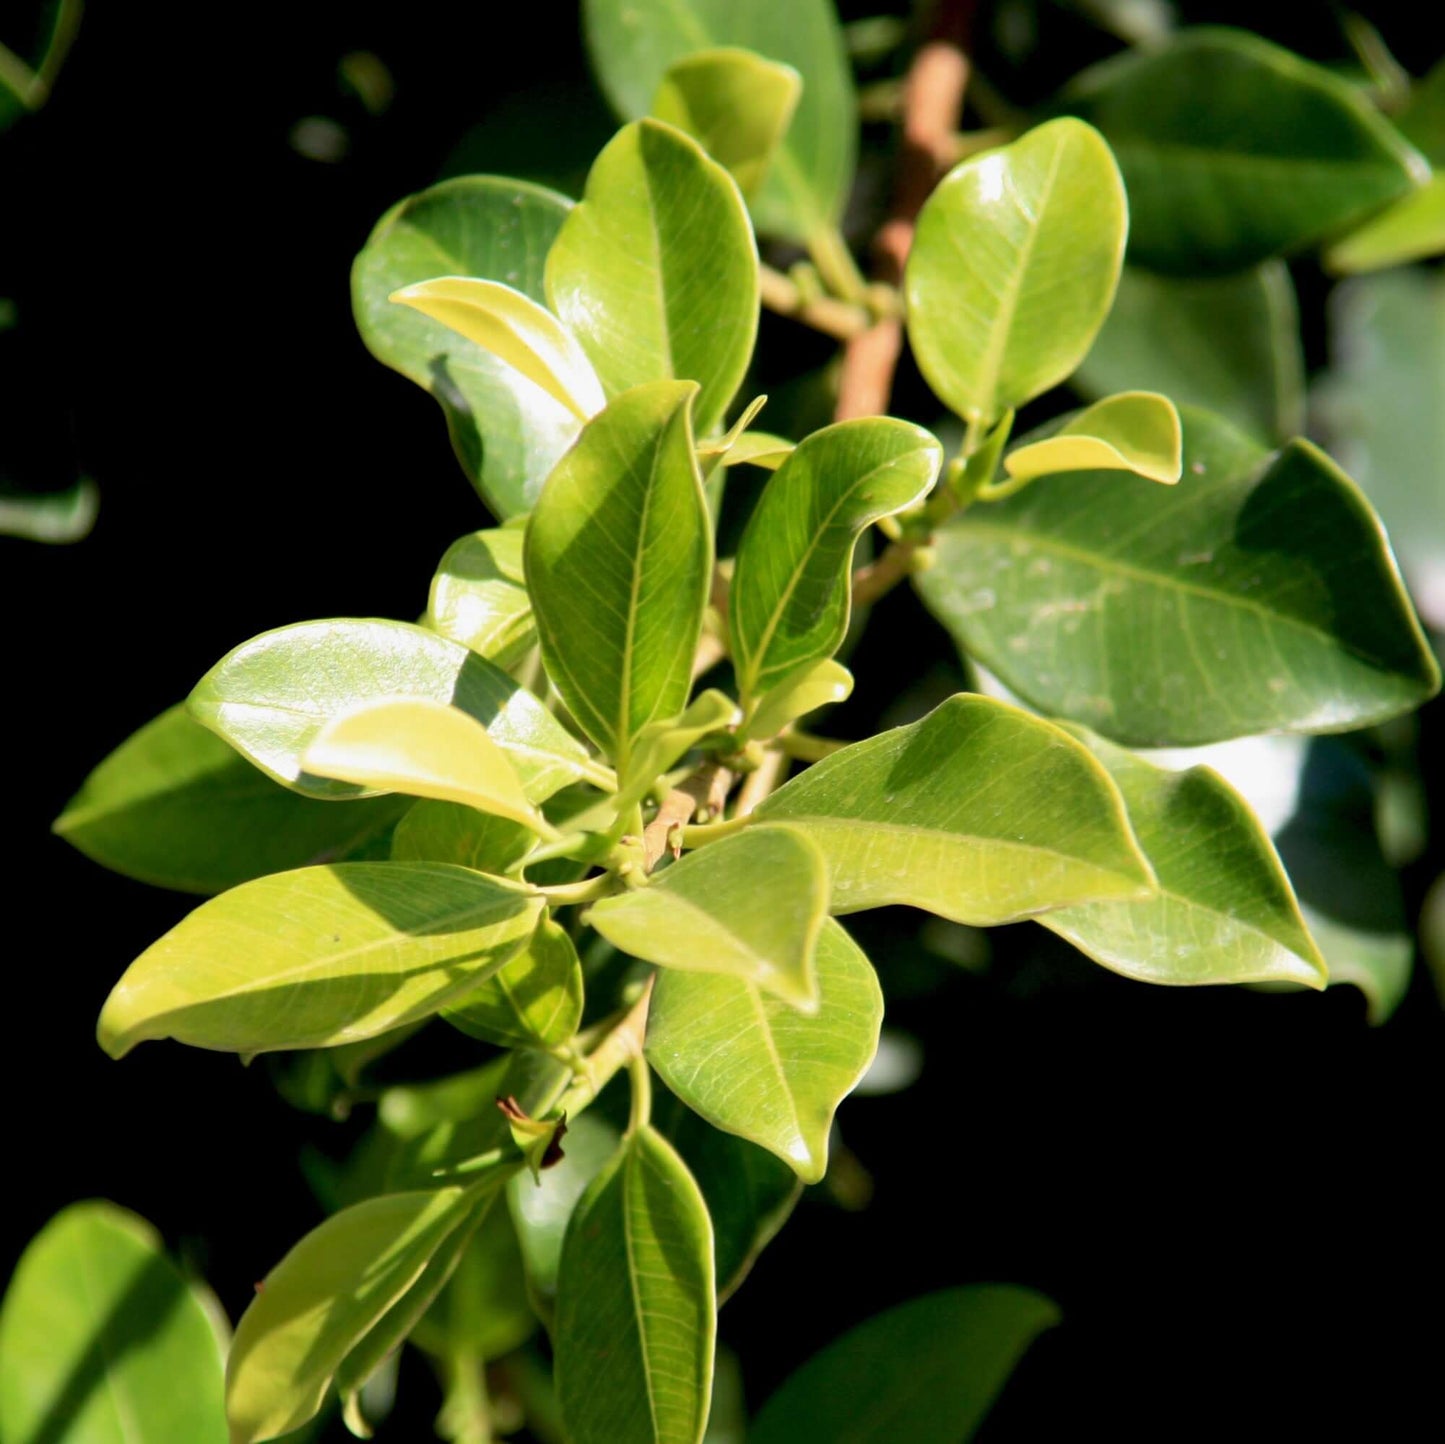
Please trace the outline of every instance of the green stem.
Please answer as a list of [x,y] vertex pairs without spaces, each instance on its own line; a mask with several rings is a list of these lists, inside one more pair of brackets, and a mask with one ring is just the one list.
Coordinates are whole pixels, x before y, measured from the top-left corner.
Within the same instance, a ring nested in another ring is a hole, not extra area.
[[976,493],[976,499],[985,503],[1001,501],[1018,493],[1037,478],[1033,475],[1023,475],[1009,478],[1000,482],[987,484],[979,487]]
[[838,227],[824,227],[808,237],[806,244],[808,252],[822,279],[834,295],[853,304],[867,307],[869,303],[869,287]]
[[593,759],[589,759],[579,767],[583,779],[603,791],[614,793],[618,790],[618,779],[613,769]]
[[627,1066],[631,1091],[631,1097],[628,1132],[635,1133],[650,1123],[652,1096],[650,1068],[644,1056],[638,1051],[627,1058]]
[[682,845],[684,849],[694,849],[738,832],[748,825],[749,817],[735,817],[734,818],[705,824],[687,824],[682,831]]
[[485,1366],[481,1359],[469,1351],[456,1350],[447,1357],[444,1370],[446,1389],[443,1405],[436,1422],[437,1434],[455,1444],[491,1444],[495,1437],[491,1427],[491,1409],[485,1381]]
[[534,864],[560,857],[572,857],[596,845],[596,835],[590,832],[578,831],[560,835],[556,841],[547,843],[536,848],[524,858],[524,866],[530,867]]
[[784,732],[777,737],[774,744],[786,755],[795,759],[811,763],[820,761],[849,744],[845,741],[822,738],[806,732],[791,730]]
[[561,1095],[556,1105],[570,1120],[590,1105],[614,1075],[636,1057],[641,1057],[653,980],[649,978],[637,1000],[623,1013],[617,1016],[602,1034],[600,1040],[584,1061],[578,1076]]
[[578,905],[598,900],[608,895],[614,889],[615,881],[611,873],[601,873],[595,876],[572,883],[537,886],[534,891],[544,896],[554,905]]

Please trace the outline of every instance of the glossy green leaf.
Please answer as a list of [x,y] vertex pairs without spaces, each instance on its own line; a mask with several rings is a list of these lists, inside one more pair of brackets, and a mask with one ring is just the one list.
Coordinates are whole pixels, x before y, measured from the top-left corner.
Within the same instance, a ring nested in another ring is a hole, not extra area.
[[668,68],[684,56],[721,47],[740,47],[796,69],[804,82],[797,110],[752,207],[759,230],[800,242],[838,224],[851,187],[857,150],[858,120],[850,67],[832,0],[710,0],[585,0],[583,9],[589,53],[605,93],[619,113],[630,119],[646,113]]
[[673,1092],[712,1125],[763,1146],[788,1163],[805,1182],[818,1182],[826,1171],[829,1133],[838,1104],[856,1086],[876,1054],[884,1000],[871,964],[839,924],[830,920],[819,936],[816,952],[818,1008],[806,1016],[739,977],[667,971],[658,976],[648,1017],[647,1058]]
[[920,368],[938,397],[970,422],[989,423],[1067,378],[1087,353],[1109,309],[1121,267],[1129,218],[1123,185],[1109,146],[1086,124],[1066,117],[1036,128],[1011,145],[970,158],[950,171],[922,208],[905,278],[909,337]]
[[723,731],[741,717],[737,704],[723,692],[708,688],[698,695],[680,716],[673,720],[652,723],[643,729],[631,754],[626,774],[619,779],[620,785],[613,804],[619,812],[640,801],[658,777],[672,767],[699,739]]
[[364,342],[376,358],[431,392],[442,406],[457,456],[490,508],[501,518],[528,512],[551,467],[576,437],[578,418],[519,371],[438,322],[388,299],[399,288],[445,275],[478,277],[500,282],[541,303],[545,258],[572,205],[565,197],[527,182],[488,176],[467,176],[443,182],[397,204],[382,218],[357,257],[352,272],[352,306]]
[[446,1020],[470,1036],[505,1047],[553,1047],[570,1041],[581,1020],[583,1005],[583,975],[577,951],[568,932],[543,911],[533,936],[524,949],[486,980],[441,1011]]
[[888,731],[835,752],[771,795],[757,810],[759,820],[787,823],[809,835],[829,862],[834,914],[899,903],[921,908],[976,927],[998,924],[1077,902],[1148,895],[1153,876],[1132,835],[1117,787],[1089,752],[1060,729],[1015,708],[980,696],[959,694],[916,723]]
[[1184,478],[1176,488],[1133,485],[1111,473],[1079,473],[1040,479],[1006,502],[973,508],[939,533],[936,566],[916,580],[925,602],[962,646],[1028,702],[1132,745],[1187,745],[1271,730],[1324,732],[1350,729],[1410,710],[1435,691],[1439,675],[1407,603],[1377,519],[1354,485],[1317,449],[1302,439],[1269,456],[1218,418],[1185,408]]
[[616,399],[585,428],[578,442],[552,473],[526,532],[525,568],[548,674],[576,720],[624,773],[634,742],[649,724],[675,718],[686,706],[693,658],[711,583],[713,557],[711,528],[693,448],[690,407],[697,390],[694,383],[665,381],[635,388]]
[[9,1444],[227,1444],[222,1375],[224,1346],[215,1324],[220,1311],[207,1290],[185,1279],[165,1253],[156,1232],[143,1219],[110,1203],[91,1201],[72,1205],[53,1217],[24,1250],[0,1308],[0,1436]]
[[1073,729],[1120,785],[1133,827],[1158,879],[1158,893],[1138,901],[1104,902],[1059,909],[1038,920],[1108,968],[1143,981],[1170,984],[1194,984],[1287,981],[1322,988],[1327,978],[1327,967],[1301,916],[1297,900],[1269,838],[1248,805],[1221,776],[1204,766],[1180,772],[1156,766],[1081,729]]
[[1378,270],[1445,253],[1445,177],[1435,176],[1423,187],[1405,195],[1328,249],[1323,257],[1326,267],[1337,274],[1351,274]]
[[1125,470],[1159,483],[1174,484],[1180,479],[1182,438],[1179,415],[1170,399],[1153,392],[1131,391],[1105,398],[1075,414],[1044,439],[1019,446],[1005,457],[1005,469],[1012,478],[1029,479],[1052,473],[1097,470]]
[[961,1444],[972,1437],[1018,1362],[1036,1336],[1060,1322],[1059,1310],[1051,1301],[1030,1290],[1010,1285],[985,1284],[946,1290],[909,1301],[863,1322],[822,1350],[789,1377],[768,1400],[749,1428],[748,1444],[873,1444]]
[[279,782],[310,795],[335,798],[362,795],[356,786],[308,776],[301,765],[305,752],[328,721],[362,706],[385,699],[416,698],[451,704],[473,717],[508,755],[530,800],[538,803],[591,771],[586,753],[535,697],[498,669],[460,645],[414,625],[386,620],[341,619],[297,624],[263,634],[231,651],[200,680],[187,702],[191,714]]
[[90,858],[131,878],[185,892],[210,894],[270,873],[337,859],[385,834],[405,809],[404,799],[387,798],[356,802],[343,808],[300,796],[277,784],[176,706],[165,712],[132,735],[92,771],[55,823],[54,830]]
[[578,1203],[566,1233],[559,1270],[556,1324],[553,1335],[557,1389],[572,1444],[700,1444],[709,1409],[716,1325],[712,1229],[700,1191],[670,1144],[649,1126],[630,1134]]
[[416,802],[397,824],[391,843],[391,860],[402,862],[449,863],[496,875],[512,872],[536,845],[536,836],[531,827],[460,804],[426,800]]
[[687,136],[657,121],[642,121],[624,128],[599,156],[588,178],[584,198],[564,223],[546,262],[546,286],[549,303],[581,344],[610,395],[665,378],[697,381],[695,423],[701,436],[717,428],[742,380],[752,354],[759,312],[757,248],[736,183]]
[[793,673],[762,696],[745,730],[747,736],[766,739],[772,737],[792,722],[823,706],[841,703],[852,693],[854,682],[852,674],[833,659],[823,659]]
[[1234,272],[1310,245],[1348,227],[1429,178],[1428,165],[1349,83],[1261,38],[1241,31],[1205,27],[1183,31],[1164,49],[1128,53],[1085,72],[1066,95],[1066,108],[1097,125],[1115,152],[1127,186],[1130,210],[1130,259],[1156,270],[1182,274]]
[[523,533],[518,527],[482,530],[460,539],[447,550],[432,581],[425,624],[448,639],[458,642],[503,669],[520,660],[535,645],[536,632],[524,579],[522,555]]
[[651,114],[694,137],[715,160],[732,174],[744,196],[757,191],[791,122],[802,91],[802,79],[793,67],[769,61],[749,50],[725,47],[686,55],[668,66],[652,102]]
[[745,464],[775,471],[795,448],[795,443],[763,431],[747,431],[738,437],[722,458],[722,465],[729,466]]
[[1273,259],[1244,272],[1218,277],[1170,277],[1127,265],[1123,270],[1112,310],[1070,384],[1090,398],[1145,387],[1167,394],[1176,404],[1210,408],[1262,442],[1280,442],[1303,430],[1304,365],[1294,287],[1285,263]]
[[534,930],[543,902],[517,886],[444,864],[358,863],[300,869],[247,883],[201,905],[134,961],[108,997],[99,1022],[99,1042],[115,1058],[146,1039],[171,1037],[194,1046],[250,1054],[272,1050],[330,1046],[374,1036],[436,1011],[484,979],[523,947]]
[[649,886],[601,900],[588,913],[588,923],[619,949],[667,969],[730,976],[752,982],[792,1007],[812,1014],[817,1006],[815,951],[828,906],[828,878],[823,858],[808,837],[791,827],[751,827],[707,845],[655,875]]
[[736,675],[745,706],[809,664],[832,656],[847,632],[851,603],[851,564],[858,535],[874,521],[900,511],[925,495],[937,477],[942,459],[941,444],[922,428],[891,418],[862,418],[838,423],[811,434],[788,455],[763,492],[740,542],[730,593],[729,630]]

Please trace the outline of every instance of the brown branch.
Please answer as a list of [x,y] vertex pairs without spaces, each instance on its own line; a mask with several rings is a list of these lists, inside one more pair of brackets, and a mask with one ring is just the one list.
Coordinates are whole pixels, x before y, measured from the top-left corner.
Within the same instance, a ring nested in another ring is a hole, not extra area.
[[721,814],[734,779],[732,772],[715,762],[704,764],[678,788],[670,791],[664,799],[657,813],[644,829],[643,842],[646,869],[650,872],[669,848],[677,849],[676,834],[690,822],[695,812],[702,810],[711,817]]

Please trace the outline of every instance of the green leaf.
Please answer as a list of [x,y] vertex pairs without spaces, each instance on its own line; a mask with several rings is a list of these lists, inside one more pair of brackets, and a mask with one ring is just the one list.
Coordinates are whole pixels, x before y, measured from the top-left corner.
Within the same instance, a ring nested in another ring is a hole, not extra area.
[[1398,129],[1436,166],[1445,165],[1445,60],[1436,63],[1426,75],[1411,85],[1407,103],[1394,119]]
[[332,798],[362,795],[356,786],[307,776],[302,757],[324,726],[335,717],[383,699],[418,698],[454,705],[477,720],[508,755],[530,800],[538,803],[591,771],[586,753],[535,697],[498,669],[460,645],[414,625],[386,620],[338,619],[297,624],[265,633],[232,650],[201,679],[188,700],[189,713],[278,781],[309,795]]
[[364,1201],[328,1219],[299,1242],[266,1277],[239,1323],[227,1366],[226,1400],[233,1444],[271,1439],[303,1425],[320,1410],[333,1378],[348,1355],[420,1279],[429,1262],[470,1213],[475,1196],[473,1189],[451,1189],[391,1194]]
[[1188,985],[1286,980],[1322,989],[1327,977],[1327,967],[1300,914],[1298,903],[1270,840],[1246,802],[1218,774],[1203,766],[1180,772],[1158,767],[1081,729],[1071,728],[1102,762],[1120,787],[1139,841],[1156,872],[1158,893],[1140,901],[1102,902],[1052,911],[1038,920],[1106,967],[1146,982]]
[[1337,274],[1351,274],[1378,270],[1445,253],[1445,177],[1435,176],[1427,185],[1405,195],[1328,249],[1323,257],[1326,268]]
[[1047,438],[1017,447],[1005,456],[1005,469],[1010,477],[1025,480],[1052,473],[1097,470],[1124,470],[1163,484],[1177,484],[1181,473],[1182,434],[1179,416],[1172,402],[1155,392],[1131,391],[1105,398],[1075,414]]
[[794,721],[821,707],[842,702],[852,693],[854,682],[852,674],[836,661],[825,659],[808,665],[792,674],[761,697],[744,732],[745,736],[764,739],[772,737]]
[[441,404],[459,460],[493,512],[501,518],[528,512],[550,469],[577,435],[577,418],[516,369],[436,321],[388,300],[397,289],[443,275],[473,276],[501,282],[541,303],[545,257],[572,204],[565,197],[527,182],[488,176],[469,176],[443,182],[399,203],[383,216],[356,259],[352,273],[352,304],[362,339],[375,357],[432,393]]
[[1177,404],[1212,409],[1261,442],[1281,442],[1303,429],[1304,368],[1294,287],[1285,263],[1273,259],[1247,271],[1220,277],[1172,278],[1127,265],[1123,270],[1113,306],[1091,350],[1071,379],[1071,385],[1090,398],[1145,387],[1163,392]]
[[0,1434],[8,1444],[83,1444],[227,1444],[222,1378],[224,1342],[218,1335],[219,1308],[207,1290],[186,1280],[165,1253],[156,1233],[144,1220],[107,1202],[91,1201],[72,1205],[53,1217],[24,1250],[0,1308]]
[[98,1028],[101,1045],[116,1058],[146,1039],[171,1037],[194,1046],[250,1054],[271,1050],[329,1046],[374,1036],[436,1011],[487,977],[524,946],[534,929],[543,901],[518,887],[452,866],[414,863],[359,863],[301,869],[249,882],[201,905],[133,962],[105,1003]]
[[716,1326],[712,1230],[701,1192],[670,1144],[649,1126],[632,1133],[579,1201],[567,1230],[560,1263],[554,1344],[557,1389],[572,1444],[700,1444],[709,1408]]
[[592,64],[611,103],[626,119],[645,115],[668,68],[685,56],[722,47],[740,47],[796,69],[804,82],[797,110],[752,208],[759,230],[798,242],[838,225],[852,184],[857,149],[858,119],[850,68],[834,5],[826,0],[704,0],[585,0],[586,35]]
[[909,337],[921,371],[939,398],[968,421],[986,425],[1067,378],[1083,359],[1109,310],[1120,272],[1129,220],[1123,185],[1110,148],[1090,126],[1065,117],[1036,128],[1011,145],[967,159],[946,175],[921,211],[905,279]]
[[1241,31],[1207,27],[1183,31],[1163,50],[1131,52],[1097,66],[1081,76],[1064,99],[1068,109],[1097,125],[1115,152],[1128,190],[1131,217],[1130,260],[1156,270],[1180,274],[1231,273],[1315,243],[1349,227],[1429,177],[1429,166],[1346,81],[1260,38]]
[[778,1388],[749,1427],[748,1444],[824,1444],[961,1444],[973,1436],[1012,1371],[1037,1335],[1060,1322],[1057,1306],[1037,1293],[1012,1285],[985,1284],[946,1290],[911,1300],[865,1321],[812,1357]]
[[192,893],[211,894],[273,872],[338,858],[385,833],[405,808],[405,800],[386,798],[339,807],[300,796],[278,785],[176,706],[142,727],[93,770],[54,825],[55,832],[98,863],[137,880]]
[[503,669],[522,659],[536,643],[536,631],[525,583],[522,558],[523,534],[517,527],[478,531],[459,540],[447,550],[432,581],[425,624],[443,636],[465,646]]
[[676,378],[698,382],[695,423],[701,436],[715,430],[742,381],[753,350],[759,311],[757,251],[747,214],[733,179],[686,135],[657,121],[642,121],[625,127],[600,154],[589,175],[584,197],[563,226],[548,257],[545,280],[549,303],[578,339],[610,395],[653,381]]
[[740,542],[730,593],[729,622],[732,653],[744,707],[803,667],[832,655],[847,633],[851,602],[851,563],[858,536],[874,521],[904,509],[925,495],[936,479],[943,458],[940,443],[922,428],[891,418],[864,418],[840,422],[813,433],[789,453],[765,488]]
[[393,861],[447,863],[497,875],[513,872],[536,845],[536,836],[531,827],[497,816],[479,812],[460,803],[417,801],[398,823],[392,839],[390,856]]
[[826,1171],[829,1133],[837,1106],[863,1077],[876,1052],[883,1013],[883,997],[870,963],[841,926],[830,919],[819,936],[816,953],[818,1008],[808,1016],[761,992],[757,985],[738,977],[665,971],[657,979],[649,1015],[646,1051],[649,1061],[674,1093],[711,1125],[765,1147],[789,1165],[805,1183],[818,1183]]
[[690,135],[733,176],[744,196],[756,192],[790,125],[802,91],[802,78],[791,66],[775,63],[745,49],[726,47],[686,55],[669,66],[654,96],[651,113]]
[[807,836],[792,827],[752,827],[709,844],[655,875],[649,886],[604,899],[592,907],[586,920],[620,950],[668,969],[730,976],[752,982],[792,1007],[812,1014],[818,1005],[814,953],[828,907],[828,880],[823,858]]
[[84,539],[91,531],[99,511],[99,490],[92,480],[82,479],[67,491],[45,495],[0,497],[0,535],[15,536],[38,542],[52,544],[70,544]]
[[721,464],[728,467],[745,464],[759,467],[766,470],[776,471],[783,461],[795,448],[795,443],[763,431],[746,431],[722,454]]
[[1153,876],[1132,835],[1117,787],[1092,755],[1060,729],[1004,703],[960,693],[921,720],[844,748],[813,766],[766,799],[755,814],[759,820],[788,823],[811,837],[829,862],[834,914],[900,903],[974,926],[995,925],[1077,902],[1148,895]]
[[444,1018],[467,1035],[505,1047],[554,1047],[570,1040],[581,1021],[583,1006],[583,974],[571,936],[544,911],[527,946],[493,975],[441,1011]]
[[599,379],[578,341],[546,308],[524,294],[498,282],[463,276],[443,276],[397,289],[388,300],[414,308],[515,369],[583,423],[606,403]]
[[692,663],[710,587],[713,561],[711,528],[693,448],[690,408],[696,383],[664,381],[626,391],[586,426],[577,444],[551,474],[526,532],[525,563],[547,673],[578,723],[625,774],[634,742],[649,724],[677,717],[687,702]]
[[1015,498],[970,510],[938,533],[937,564],[916,580],[923,599],[963,647],[1029,703],[1132,745],[1187,745],[1271,730],[1327,732],[1362,726],[1412,709],[1438,688],[1438,672],[1408,606],[1378,521],[1354,485],[1317,448],[1300,439],[1269,456],[1216,417],[1184,409],[1184,478],[1177,487],[1131,486],[1112,473],[1078,473],[1040,479]]
[[649,724],[639,735],[613,804],[619,813],[641,800],[659,776],[668,770],[694,745],[703,738],[723,731],[741,717],[737,705],[727,694],[708,688],[698,695],[678,718]]

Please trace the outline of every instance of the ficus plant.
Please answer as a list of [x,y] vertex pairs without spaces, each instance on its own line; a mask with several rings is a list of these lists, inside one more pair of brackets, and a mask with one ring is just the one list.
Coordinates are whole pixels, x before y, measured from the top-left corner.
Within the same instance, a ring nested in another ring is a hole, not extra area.
[[[519,1392],[533,1434],[580,1444],[698,1444],[709,1424],[717,1310],[828,1163],[836,1111],[875,1059],[884,994],[848,918],[898,904],[973,928],[1033,919],[1106,968],[1148,983],[1325,986],[1329,968],[1265,826],[1236,788],[1207,766],[1176,771],[1139,750],[1366,728],[1410,713],[1441,680],[1377,515],[1352,479],[1297,429],[1297,343],[1285,257],[1329,245],[1347,268],[1425,207],[1431,165],[1359,84],[1234,30],[1187,31],[1084,73],[1044,111],[949,141],[961,157],[898,222],[912,234],[904,270],[869,282],[840,228],[855,164],[856,96],[829,0],[587,0],[587,41],[599,82],[623,119],[574,199],[529,180],[467,175],[403,200],[380,220],[352,270],[356,321],[372,353],[437,397],[459,460],[493,519],[442,557],[420,621],[329,617],[272,630],[238,647],[93,772],[56,826],[80,849],[129,875],[210,897],[130,964],[103,1006],[98,1039],[115,1058],[154,1038],[238,1054],[294,1053],[293,1085],[376,1105],[374,1128],[328,1189],[334,1211],[267,1274],[229,1344],[219,1437],[246,1444],[302,1429],[337,1400],[356,1434],[370,1431],[368,1387],[408,1339],[434,1360],[447,1396],[438,1431],[454,1441],[491,1438],[486,1367],[545,1328],[551,1371]],[[939,1292],[876,1319],[790,1379],[751,1422],[751,1440],[957,1440],[972,1431],[1018,1353],[1056,1314],[1036,1293],[1002,1286]],[[918,421],[855,411],[815,428],[775,422],[754,387],[760,303],[840,341],[845,374],[901,328],[936,404]],[[846,662],[878,599],[910,585],[955,641],[975,685],[874,736],[838,740],[817,730],[854,685]],[[358,1081],[421,1028],[458,1030],[476,1044],[472,1068],[368,1092]],[[892,1390],[890,1370],[932,1348],[955,1360],[926,1410],[904,1387],[882,1434],[859,1424],[861,1400]],[[44,1413],[44,1385],[0,1397],[7,1440]],[[139,1224],[100,1215],[106,1248],[134,1248]]]

